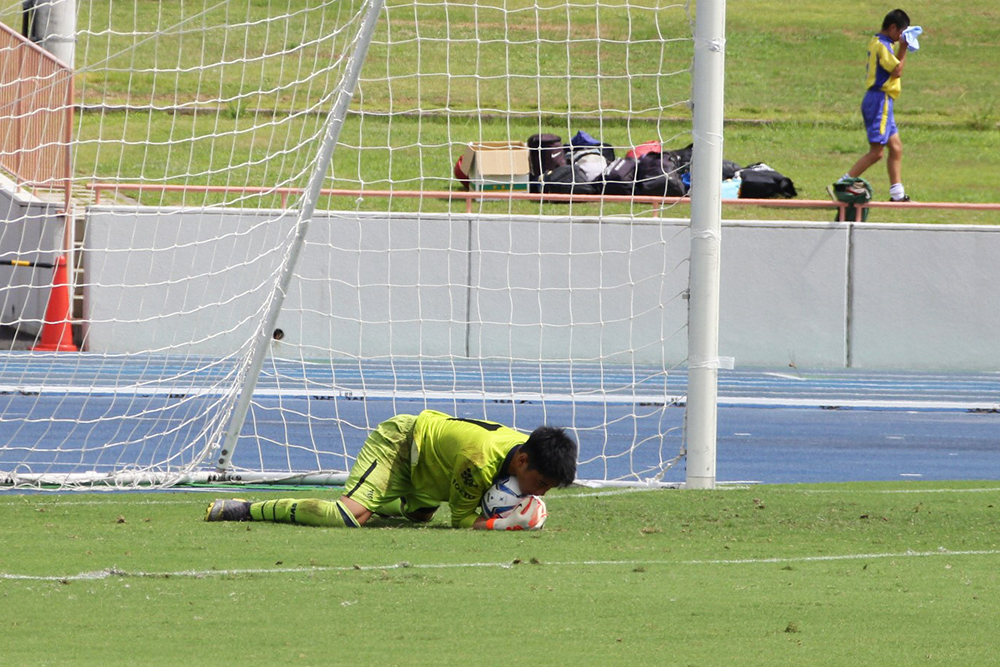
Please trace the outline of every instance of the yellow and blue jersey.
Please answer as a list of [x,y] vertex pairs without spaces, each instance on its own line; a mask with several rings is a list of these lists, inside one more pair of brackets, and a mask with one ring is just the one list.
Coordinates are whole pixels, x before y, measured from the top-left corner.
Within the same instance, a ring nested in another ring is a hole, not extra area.
[[866,90],[883,92],[893,99],[897,98],[901,91],[901,79],[897,77],[891,77],[891,72],[898,66],[899,61],[892,49],[892,41],[886,36],[880,33],[873,36],[868,47],[868,53],[866,83]]
[[414,426],[410,460],[412,485],[420,495],[438,501],[449,503],[454,527],[470,527],[475,520],[480,500],[504,465],[505,460],[513,448],[527,441],[528,435],[497,423],[480,420],[457,418],[432,410],[425,410],[418,415]]

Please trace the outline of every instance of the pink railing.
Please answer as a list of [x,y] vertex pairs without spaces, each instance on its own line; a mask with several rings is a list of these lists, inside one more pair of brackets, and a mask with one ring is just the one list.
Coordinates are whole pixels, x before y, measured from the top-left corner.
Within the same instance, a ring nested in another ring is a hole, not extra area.
[[[475,202],[486,200],[518,200],[575,203],[614,202],[650,205],[657,214],[663,206],[691,202],[688,197],[583,195],[539,194],[519,192],[432,191],[402,191],[323,189],[320,195],[330,197],[415,198],[465,202],[466,212],[471,213]],[[102,193],[131,192],[149,192],[233,193],[247,195],[279,195],[282,208],[287,207],[288,197],[303,193],[301,188],[241,186],[210,186],[145,183],[109,183],[95,182],[85,186],[95,192],[95,203],[100,203]],[[820,208],[838,210],[838,220],[846,221],[847,204],[828,200],[778,199],[727,199],[722,201],[724,206],[758,206],[782,208]],[[857,222],[862,219],[862,208],[930,209],[980,211],[1000,211],[1000,203],[907,202],[870,202],[858,207],[855,212]]]
[[64,189],[66,210],[69,208],[72,172],[71,150],[74,108],[73,104],[74,88],[72,68],[0,22],[0,167],[11,174],[18,185]]

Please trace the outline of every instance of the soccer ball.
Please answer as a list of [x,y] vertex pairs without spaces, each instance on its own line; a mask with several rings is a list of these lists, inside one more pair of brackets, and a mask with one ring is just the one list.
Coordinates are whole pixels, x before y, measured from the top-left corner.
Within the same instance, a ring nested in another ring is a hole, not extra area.
[[512,476],[501,478],[487,490],[482,499],[480,505],[482,516],[486,518],[503,517],[507,516],[523,499],[516,477]]

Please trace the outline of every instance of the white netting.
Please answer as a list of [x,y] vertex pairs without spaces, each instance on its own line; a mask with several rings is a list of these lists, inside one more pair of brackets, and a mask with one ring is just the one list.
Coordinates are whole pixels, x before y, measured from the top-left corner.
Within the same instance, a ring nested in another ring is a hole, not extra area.
[[[370,428],[391,414],[432,408],[531,429],[543,422],[569,427],[581,443],[581,477],[612,482],[657,478],[680,451],[684,374],[672,370],[686,358],[688,226],[666,218],[654,197],[683,186],[690,135],[691,10],[686,3],[548,1],[390,2],[383,8],[301,253],[293,251],[298,214],[341,82],[353,58],[368,4],[357,0],[127,2],[77,0],[74,74],[20,39],[21,2],[2,8],[4,68],[0,89],[0,210],[6,214],[0,245],[0,428],[0,475],[11,484],[171,484],[213,477],[221,459],[231,478],[341,479]],[[548,201],[532,198],[519,147],[500,166],[516,176],[484,174],[484,182],[514,180],[517,190],[470,198],[452,170],[471,142],[524,142],[544,132],[576,144],[575,184],[545,178]],[[677,154],[657,185],[628,184],[628,195],[613,197],[603,182],[582,184],[580,175],[650,140]],[[238,441],[224,440],[259,343],[268,352]],[[277,286],[289,257],[296,261],[286,295]],[[276,321],[264,328],[273,300],[284,301]],[[72,158],[72,173],[50,168]],[[555,201],[560,191],[575,191],[573,201]],[[588,147],[582,131],[603,145]]]

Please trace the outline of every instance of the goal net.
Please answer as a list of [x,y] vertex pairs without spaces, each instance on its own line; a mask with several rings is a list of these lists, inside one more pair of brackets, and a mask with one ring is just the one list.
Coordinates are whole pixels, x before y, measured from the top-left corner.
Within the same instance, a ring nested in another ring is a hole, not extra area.
[[[53,58],[19,33],[25,18],[19,0],[0,10],[5,64],[0,90],[0,210],[6,215],[0,244],[0,483],[45,488],[161,486],[208,482],[342,483],[369,430],[393,414],[435,409],[464,417],[495,420],[528,432],[543,423],[567,427],[580,444],[579,478],[605,484],[683,481],[689,274],[689,206],[667,197],[689,186],[694,9],[688,4],[638,0],[469,0],[426,3],[412,0],[203,0],[155,3],[78,0],[72,18],[73,63]],[[651,141],[659,154],[659,184],[612,191],[597,173]],[[72,164],[67,173],[28,173],[24,165],[43,153]]]

